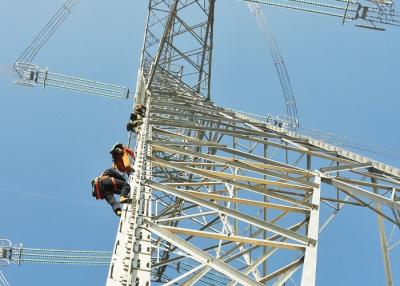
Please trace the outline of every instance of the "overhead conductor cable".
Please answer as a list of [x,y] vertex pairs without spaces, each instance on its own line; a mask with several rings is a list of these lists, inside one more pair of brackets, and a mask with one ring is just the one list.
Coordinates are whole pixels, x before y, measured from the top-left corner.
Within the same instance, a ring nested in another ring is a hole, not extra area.
[[23,52],[18,58],[15,62],[20,62],[31,63],[39,51],[47,42],[53,35],[68,16],[76,5],[78,4],[80,0],[67,0],[58,10],[32,42]]
[[272,59],[273,57],[274,64],[281,86],[285,100],[286,108],[286,112],[288,117],[292,122],[291,126],[298,127],[299,125],[299,121],[296,103],[288,72],[286,67],[285,62],[280,52],[273,35],[271,32],[266,19],[259,4],[250,2],[246,2],[253,16],[255,16],[258,25],[262,33],[264,39],[269,49]]

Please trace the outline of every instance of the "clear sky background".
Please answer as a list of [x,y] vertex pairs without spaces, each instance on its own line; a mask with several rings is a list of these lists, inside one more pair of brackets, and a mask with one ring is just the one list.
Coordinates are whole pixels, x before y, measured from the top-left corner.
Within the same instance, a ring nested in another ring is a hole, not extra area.
[[[17,243],[21,242],[27,247],[108,250],[112,249],[118,219],[104,202],[95,201],[90,195],[90,180],[111,164],[108,152],[114,142],[127,140],[125,126],[130,114],[132,101],[121,101],[52,89],[31,88],[15,86],[10,78],[0,77],[0,236]],[[265,12],[286,62],[297,102],[301,122],[304,127],[333,132],[366,144],[378,145],[397,152],[400,137],[398,128],[400,47],[400,29],[390,28],[385,33],[357,28],[350,23],[343,26],[337,19],[265,7]],[[40,52],[34,62],[42,68],[48,67],[49,71],[127,86],[134,90],[143,38],[147,1],[111,1],[83,0],[54,36]],[[217,104],[260,114],[285,114],[283,97],[273,64],[255,21],[244,3],[231,0],[220,0],[216,2],[215,45],[213,62],[212,97]],[[318,285],[385,285],[375,216],[366,211],[356,211],[346,208],[320,237]],[[0,0],[0,64],[11,65],[65,0]],[[71,285],[104,285],[108,267],[91,267],[25,264],[2,269],[12,286]],[[400,286],[400,246],[391,253],[395,284]],[[382,158],[388,163],[400,167],[398,158]],[[58,197],[54,199],[38,195]]]

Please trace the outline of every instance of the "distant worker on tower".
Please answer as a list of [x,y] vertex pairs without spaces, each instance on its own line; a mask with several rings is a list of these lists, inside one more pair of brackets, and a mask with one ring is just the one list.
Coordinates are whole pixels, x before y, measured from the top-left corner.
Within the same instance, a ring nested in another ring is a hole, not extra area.
[[145,106],[140,104],[136,104],[133,113],[131,113],[130,120],[131,120],[127,125],[127,129],[128,131],[132,131],[136,133],[139,133],[140,129],[140,127],[143,123],[143,119],[145,116],[146,112],[146,108]]
[[[113,168],[105,170],[99,177],[97,177],[91,181],[92,187],[92,195],[97,199],[105,199],[111,206],[113,210],[117,216],[121,216],[121,212],[122,213],[120,204],[126,203],[130,203],[129,195],[130,193],[130,185],[126,181],[123,175]],[[120,195],[120,202],[118,203],[115,198],[114,194]]]
[[129,174],[133,172],[133,165],[132,161],[135,160],[135,152],[121,143],[117,143],[115,144],[114,144],[110,152],[111,153],[113,162],[112,167],[123,173]]

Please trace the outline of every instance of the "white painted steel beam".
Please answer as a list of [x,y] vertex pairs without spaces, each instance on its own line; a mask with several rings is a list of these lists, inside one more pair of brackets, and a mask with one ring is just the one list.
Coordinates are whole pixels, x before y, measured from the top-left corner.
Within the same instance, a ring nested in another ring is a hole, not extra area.
[[153,181],[147,181],[146,184],[155,189],[157,189],[173,195],[211,209],[216,210],[232,217],[248,223],[261,228],[281,235],[294,240],[300,242],[307,244],[314,244],[316,241],[297,233],[278,226],[274,224],[260,220],[251,216],[239,212],[222,206],[206,200],[197,197],[187,193],[184,191],[175,189]]
[[372,164],[368,162],[369,163],[357,163],[341,165],[320,168],[320,171],[325,173],[338,172],[342,171],[358,169],[363,168],[367,168],[372,166]]
[[[302,257],[298,259],[283,267],[264,277],[259,281],[265,283],[276,277],[281,275],[287,272],[291,272],[296,270],[303,262],[304,261],[304,257]],[[304,278],[304,274],[303,272],[303,276]],[[308,284],[311,285],[313,284]]]
[[[276,172],[272,172],[266,169],[260,168],[255,166],[249,162],[245,163],[240,160],[233,160],[219,156],[205,154],[198,152],[191,151],[183,148],[176,147],[170,146],[166,146],[164,142],[156,142],[158,143],[148,142],[152,144],[155,150],[161,150],[165,152],[174,152],[187,155],[194,156],[208,160],[216,162],[223,163],[233,166],[245,169],[269,176],[278,178],[286,181],[299,183],[306,186],[314,187],[314,184],[307,181],[303,179],[300,179]],[[227,146],[220,146],[221,148],[225,148]],[[176,144],[179,145],[179,143]]]
[[174,245],[178,247],[182,250],[191,255],[194,259],[203,264],[205,264],[233,279],[234,279],[243,285],[254,286],[259,286],[264,285],[252,279],[218,259],[212,256],[170,232],[155,224],[148,220],[143,221],[152,232],[152,233],[160,237]]
[[287,206],[279,204],[269,203],[252,200],[244,199],[236,197],[231,197],[219,195],[217,195],[209,193],[204,193],[192,191],[185,191],[188,193],[201,198],[205,198],[212,199],[216,201],[221,201],[239,203],[243,205],[255,206],[274,209],[291,212],[301,213],[305,214],[309,214],[310,210],[310,208],[303,208]]
[[[393,279],[391,263],[389,254],[387,238],[386,237],[385,228],[382,216],[378,215],[377,214],[378,226],[379,235],[380,239],[380,243],[384,265],[386,282],[387,286],[393,286]],[[378,211],[381,211],[381,204],[377,202],[376,207]],[[376,179],[372,178],[371,179],[372,183],[376,183]],[[374,193],[377,193],[377,189],[375,187],[374,189]]]
[[175,227],[161,226],[162,228],[167,230],[175,234],[183,234],[197,237],[201,237],[229,241],[237,242],[261,246],[267,246],[275,248],[289,249],[294,250],[304,250],[306,246],[297,244],[289,243],[285,243],[267,240],[263,240],[259,239],[244,237],[245,236],[226,235],[218,233],[207,232]]
[[340,181],[340,180],[329,178],[323,178],[323,181],[329,183],[338,188],[348,192],[352,194],[361,196],[373,200],[374,202],[382,204],[387,206],[396,210],[400,210],[400,203],[386,198],[380,195],[369,192],[361,188]]
[[[316,285],[316,279],[317,257],[317,248],[318,244],[316,243],[312,245],[311,244],[306,247],[304,258],[304,262],[302,275],[301,282],[301,286],[312,286]],[[309,219],[307,232],[307,236],[315,241],[318,241],[319,227],[319,208],[311,210]],[[312,196],[312,203],[318,205],[320,201],[320,187],[316,187],[313,191]],[[321,178],[318,176],[316,176],[314,182],[319,185],[321,182]]]
[[[316,208],[317,206],[307,202],[295,199],[287,195],[283,195],[271,190],[261,187],[254,186],[247,184],[238,182],[233,179],[228,179],[219,173],[218,172],[214,173],[206,172],[202,169],[192,168],[179,165],[170,161],[164,160],[153,157],[149,159],[151,159],[155,165],[172,168],[183,171],[198,175],[209,179],[216,180],[220,181],[220,183],[227,183],[236,187],[265,195],[269,197],[284,201],[295,204],[299,206],[309,207],[312,208]],[[306,189],[302,188],[302,190],[308,190],[308,188]]]

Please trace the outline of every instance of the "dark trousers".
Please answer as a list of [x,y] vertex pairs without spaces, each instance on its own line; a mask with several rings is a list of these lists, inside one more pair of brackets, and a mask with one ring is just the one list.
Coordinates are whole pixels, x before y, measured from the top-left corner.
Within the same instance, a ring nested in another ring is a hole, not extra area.
[[104,198],[111,206],[114,212],[118,211],[116,210],[121,210],[121,208],[119,204],[116,200],[113,194],[118,195],[122,195],[126,197],[128,197],[130,192],[130,185],[127,183],[121,180],[114,178],[114,184],[111,177],[101,178],[100,189]]

